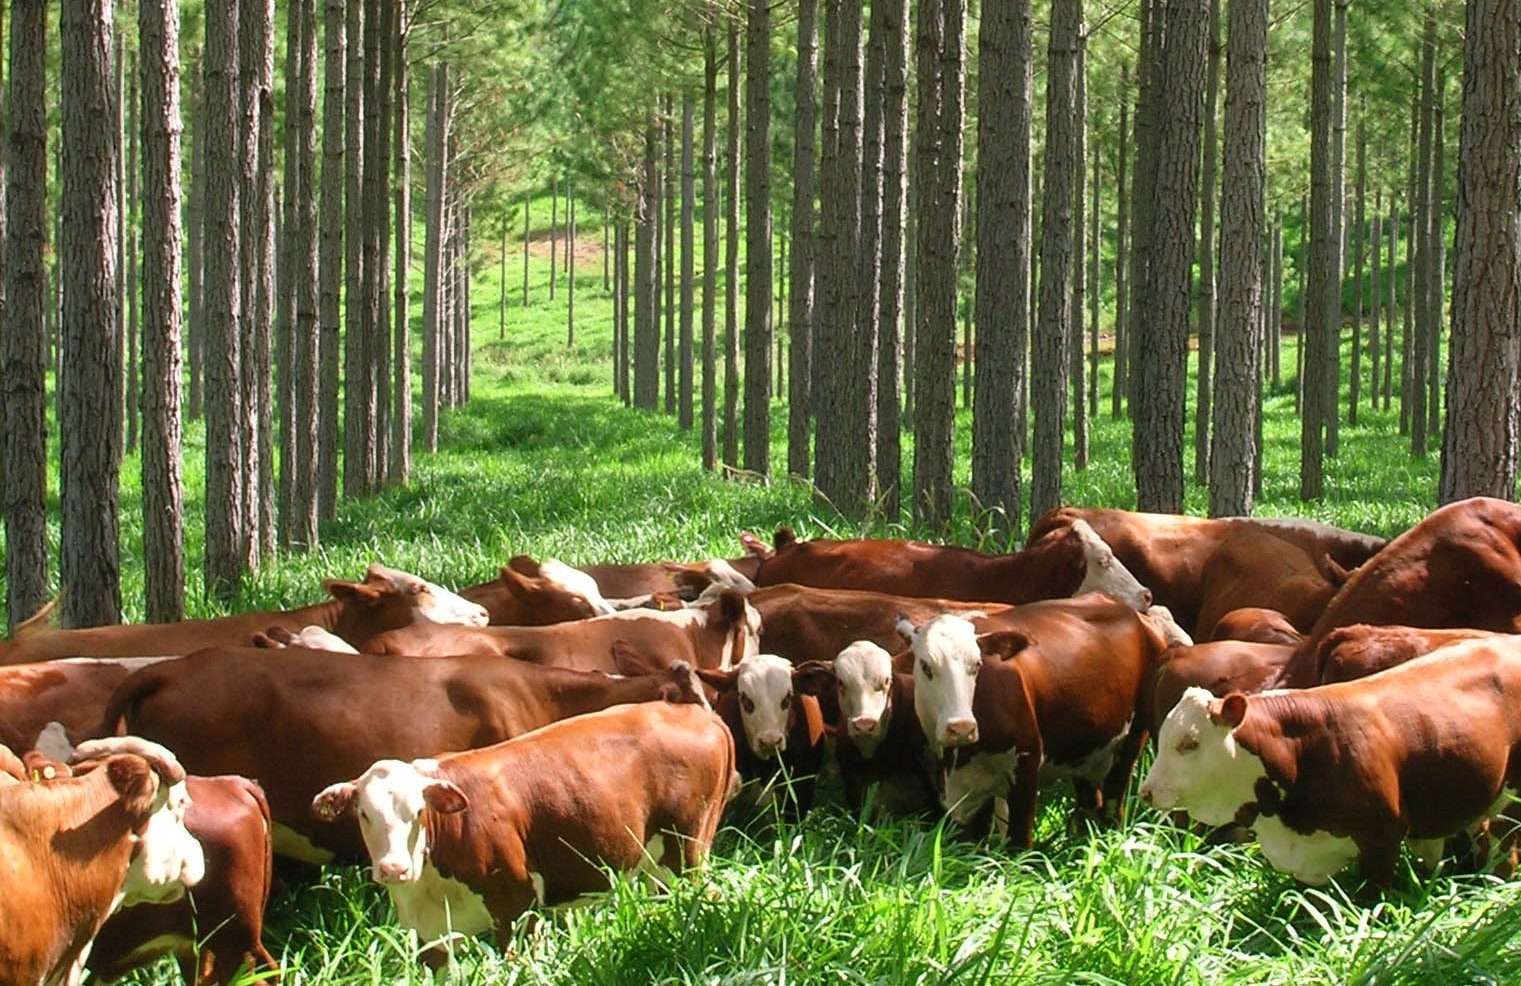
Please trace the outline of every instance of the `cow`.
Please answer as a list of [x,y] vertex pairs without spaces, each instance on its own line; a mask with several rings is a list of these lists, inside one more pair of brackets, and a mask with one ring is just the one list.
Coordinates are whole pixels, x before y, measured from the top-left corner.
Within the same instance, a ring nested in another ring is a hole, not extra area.
[[363,849],[350,831],[315,824],[308,809],[312,797],[327,784],[359,774],[368,764],[387,757],[410,758],[495,743],[566,717],[623,703],[657,700],[703,703],[705,698],[688,665],[678,662],[658,673],[620,679],[599,673],[542,667],[514,660],[483,660],[473,657],[425,659],[365,655],[353,656],[298,649],[267,651],[223,646],[145,668],[123,682],[108,705],[99,731],[112,734],[123,728],[181,749],[186,766],[197,774],[239,774],[261,783],[274,820],[275,853],[307,862],[324,863],[338,853],[353,858]]
[[322,586],[333,598],[329,601],[293,610],[251,613],[203,620],[59,630],[46,629],[30,622],[14,637],[0,643],[0,665],[22,664],[75,656],[120,657],[185,654],[216,644],[241,645],[250,642],[254,635],[275,625],[295,631],[312,624],[324,628],[358,647],[377,634],[418,621],[483,626],[488,618],[484,609],[432,583],[395,569],[376,564],[369,566],[364,582],[324,581]]
[[1195,631],[1202,636],[1210,632],[1227,613],[1248,607],[1277,611],[1300,633],[1310,628],[1346,578],[1346,573],[1328,561],[1329,556],[1315,557],[1277,534],[1264,531],[1247,531],[1231,536],[1210,555],[1201,575],[1202,597]]
[[282,627],[271,627],[265,632],[255,634],[252,640],[253,646],[263,648],[274,649],[294,647],[348,654],[359,654],[360,651],[338,636],[317,626],[308,626],[295,633]]
[[1435,863],[1445,838],[1467,831],[1505,807],[1521,783],[1521,638],[1510,636],[1462,641],[1366,678],[1300,690],[1286,690],[1250,696],[1235,691],[1220,699],[1203,689],[1189,689],[1163,724],[1156,758],[1139,791],[1143,800],[1162,810],[1183,809],[1198,821],[1217,825],[1233,821],[1252,828],[1268,862],[1306,884],[1323,884],[1355,858],[1370,886],[1387,886],[1392,880],[1402,839],[1426,863]]
[[860,589],[910,596],[930,596],[967,601],[1015,604],[1094,592],[1106,592],[1142,611],[1152,605],[1152,596],[1084,522],[1076,522],[1031,543],[1022,551],[1005,555],[988,555],[966,548],[899,540],[799,541],[785,528],[777,530],[775,554],[761,562],[756,582],[760,587],[788,582],[823,588]]
[[1155,677],[1151,708],[1148,712],[1148,723],[1153,739],[1166,716],[1185,692],[1192,687],[1202,687],[1220,697],[1232,691],[1253,692],[1261,690],[1281,669],[1293,652],[1293,645],[1226,640],[1170,648],[1161,655]]
[[109,699],[116,687],[138,668],[157,662],[161,658],[122,658],[118,659],[66,658],[46,662],[0,667],[0,740],[18,751],[28,751],[37,746],[40,733],[49,722],[59,722],[71,745],[93,736]]
[[1272,609],[1253,607],[1245,607],[1227,612],[1217,620],[1213,626],[1202,635],[1202,642],[1234,640],[1243,642],[1277,644],[1293,646],[1303,640],[1303,634],[1282,614]]
[[570,586],[542,574],[536,564],[530,572],[511,566],[502,566],[496,579],[460,590],[460,597],[485,608],[489,625],[545,625],[582,619],[612,611],[612,607],[603,600],[594,582],[588,587],[580,583]]
[[978,636],[970,622],[954,616],[938,617],[915,632],[911,649],[916,714],[942,773],[942,801],[954,820],[975,831],[987,821],[993,798],[1006,796],[1009,806],[1008,840],[1026,849],[1032,845],[1038,785],[1042,779],[1072,778],[1080,812],[1122,821],[1123,793],[1146,733],[1151,682],[1166,641],[1152,622],[1105,595],[1033,603],[1016,609],[1005,630]]
[[362,649],[370,653],[417,656],[478,654],[492,656],[508,656],[540,665],[614,672],[613,644],[620,640],[639,653],[658,656],[663,663],[680,660],[699,668],[728,668],[747,655],[758,653],[762,623],[759,614],[737,592],[725,591],[709,604],[672,611],[633,610],[571,623],[537,627],[451,627],[419,624],[378,636]]
[[1478,497],[1444,505],[1395,539],[1373,559],[1353,574],[1330,602],[1273,685],[1277,687],[1306,687],[1317,683],[1319,642],[1334,629],[1358,623],[1394,624],[1426,628],[1469,628],[1505,633],[1521,632],[1521,506],[1502,500]]
[[891,653],[871,640],[858,640],[846,646],[829,662],[808,662],[798,667],[794,684],[800,692],[816,694],[839,711],[835,753],[849,809],[859,814],[867,805],[872,784],[877,787],[874,803],[891,813],[928,815],[937,805],[925,736],[914,714],[914,675],[896,671]]
[[171,753],[155,745],[118,739],[99,749],[101,764],[84,776],[0,786],[0,855],[7,867],[5,892],[0,895],[0,986],[37,986],[44,983],[79,983],[95,935],[113,909],[132,897],[170,896],[197,882],[205,863],[199,846],[184,828],[184,772]]
[[710,688],[709,701],[734,738],[737,768],[750,793],[743,798],[756,808],[778,805],[785,815],[796,816],[807,812],[812,805],[817,779],[826,755],[824,714],[815,695],[795,687],[795,678],[815,673],[795,669],[790,661],[776,655],[763,653],[747,656],[730,670],[697,670],[698,677]]
[[[622,601],[665,596],[692,599],[710,584],[716,583],[745,592],[753,588],[753,579],[761,559],[751,555],[740,558],[689,563],[670,562],[586,565],[574,570],[590,577],[598,595],[614,608]],[[527,556],[520,555],[511,557],[506,566],[525,578],[547,577],[542,564]],[[464,588],[460,595],[488,606],[494,582]],[[553,568],[548,574],[560,579],[575,580],[562,569]]]
[[[493,932],[504,943],[516,918],[534,905],[557,905],[609,886],[605,869],[654,871],[657,876],[700,865],[715,834],[734,779],[734,748],[729,732],[718,717],[706,708],[649,703],[620,706],[576,717],[496,745],[430,759],[377,761],[353,779],[327,786],[312,799],[312,812],[328,822],[354,814],[372,862],[372,877],[389,891],[401,921],[429,942],[453,933]],[[441,960],[436,948],[424,960]]]
[[1321,642],[1317,656],[1317,684],[1328,684],[1365,677],[1425,655],[1450,643],[1495,635],[1489,631],[1466,629],[1430,629],[1402,626],[1379,626],[1359,624],[1332,630]]
[[1203,595],[1203,571],[1211,555],[1232,536],[1248,532],[1265,532],[1289,542],[1313,558],[1327,556],[1345,571],[1358,567],[1388,543],[1382,538],[1297,519],[1235,517],[1231,518],[1202,518],[1169,514],[1141,513],[1118,509],[1062,506],[1048,511],[1033,523],[1029,536],[1031,544],[1082,519],[1109,545],[1118,559],[1155,594],[1155,601],[1170,608],[1182,626],[1208,630],[1198,625]]

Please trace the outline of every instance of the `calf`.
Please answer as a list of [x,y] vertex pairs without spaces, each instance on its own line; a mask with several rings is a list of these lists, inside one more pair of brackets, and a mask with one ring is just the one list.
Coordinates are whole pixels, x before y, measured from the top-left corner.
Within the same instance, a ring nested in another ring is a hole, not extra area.
[[[131,895],[166,895],[196,881],[203,863],[197,843],[184,831],[183,771],[166,750],[141,742],[128,745],[137,752],[106,754],[98,768],[83,776],[0,786],[0,856],[7,868],[5,892],[0,895],[0,985],[13,986],[79,982],[94,936],[113,909]],[[118,741],[112,749],[128,748]]]
[[1085,522],[1078,521],[1031,543],[1022,551],[1007,555],[987,555],[966,548],[897,540],[797,541],[788,529],[777,531],[775,555],[762,561],[756,581],[760,587],[788,582],[824,588],[862,589],[908,596],[928,596],[970,601],[989,601],[1013,604],[1104,591],[1142,611],[1152,604],[1152,597]]
[[190,620],[173,623],[115,626],[60,630],[45,629],[30,622],[11,640],[0,642],[0,665],[22,664],[75,656],[116,657],[182,655],[217,644],[241,645],[274,625],[296,631],[311,624],[333,632],[356,647],[384,631],[418,622],[475,625],[486,625],[486,610],[426,580],[379,564],[370,566],[363,582],[328,580],[322,584],[333,600],[293,610],[242,614],[206,620]]
[[728,730],[708,709],[652,703],[613,708],[564,721],[497,745],[426,760],[376,762],[354,780],[330,785],[312,799],[313,813],[327,821],[355,814],[372,862],[371,875],[389,891],[401,921],[429,942],[454,932],[472,935],[493,929],[499,942],[507,939],[512,922],[531,906],[560,904],[608,886],[605,868],[678,870],[699,865],[709,848],[734,779],[734,749]]
[[1177,808],[1210,825],[1234,821],[1253,828],[1267,861],[1307,884],[1323,884],[1351,860],[1360,860],[1363,877],[1376,886],[1391,882],[1401,841],[1408,840],[1418,855],[1430,862],[1446,837],[1462,833],[1501,809],[1521,784],[1521,640],[1511,636],[1463,641],[1366,678],[1312,688],[1249,696],[1234,692],[1218,700],[1202,689],[1188,690],[1162,726],[1157,757],[1141,788],[1142,799],[1163,810]]
[[247,648],[213,648],[183,659],[160,663],[136,673],[118,688],[104,715],[102,732],[115,732],[121,727],[181,749],[186,765],[197,774],[240,774],[262,784],[275,824],[275,852],[311,862],[327,862],[336,851],[353,857],[362,849],[355,835],[346,829],[315,825],[308,809],[313,796],[327,784],[359,773],[369,764],[386,757],[408,758],[499,742],[566,717],[622,703],[663,699],[699,703],[705,700],[688,666],[679,662],[658,673],[622,679],[598,673],[541,667],[518,661],[455,658],[423,659],[342,654],[294,649],[260,651]]
[[1150,683],[1165,642],[1156,627],[1129,608],[1104,596],[1036,603],[1017,609],[1009,621],[1010,629],[978,637],[970,623],[955,617],[939,617],[915,633],[912,649],[916,715],[944,773],[942,801],[958,822],[979,825],[986,820],[993,797],[1008,797],[1010,840],[1023,847],[1032,845],[1038,783],[1045,778],[1071,777],[1081,812],[1121,818],[1123,793],[1146,733]]
[[731,670],[698,670],[698,676],[713,689],[712,706],[733,735],[739,772],[752,794],[746,799],[759,808],[778,802],[787,814],[804,814],[811,808],[818,774],[825,757],[825,724],[819,702],[812,693],[796,694],[795,678],[818,673],[794,668],[788,660],[769,653],[748,656]]
[[535,664],[610,672],[616,671],[612,645],[620,640],[641,653],[659,656],[664,663],[681,660],[699,668],[728,668],[747,655],[759,653],[760,615],[736,592],[726,591],[708,605],[665,612],[639,609],[572,623],[538,627],[488,627],[476,628],[418,625],[378,636],[364,650],[372,653],[418,656],[475,654],[512,657]]

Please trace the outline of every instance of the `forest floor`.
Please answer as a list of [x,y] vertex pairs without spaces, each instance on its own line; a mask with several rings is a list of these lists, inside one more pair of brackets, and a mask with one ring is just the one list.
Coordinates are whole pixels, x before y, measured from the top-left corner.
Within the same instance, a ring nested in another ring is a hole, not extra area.
[[[1265,864],[1255,847],[1207,845],[1128,798],[1125,826],[1095,833],[1068,833],[1066,794],[1046,790],[1033,853],[962,841],[950,828],[876,817],[858,822],[829,798],[802,822],[721,830],[707,867],[662,891],[622,880],[597,904],[550,913],[501,952],[483,940],[464,941],[441,983],[888,983],[1514,983],[1521,980],[1521,884],[1441,869],[1429,877],[1403,865],[1392,890],[1361,900],[1350,883],[1306,890]],[[577,345],[566,349],[563,300],[545,303],[546,262],[533,268],[536,307],[522,309],[520,253],[509,255],[506,340],[499,339],[495,257],[476,282],[472,403],[442,416],[439,453],[418,456],[410,484],[364,501],[343,503],[314,554],[273,558],[244,588],[239,609],[294,605],[319,597],[321,578],[354,576],[375,559],[457,586],[488,579],[511,554],[557,557],[570,562],[694,559],[737,552],[737,533],[791,525],[803,536],[918,533],[905,523],[854,524],[819,505],[801,481],[727,481],[700,470],[698,437],[661,414],[628,411],[609,395],[608,306],[599,269],[579,272]],[[390,902],[360,867],[330,867],[276,890],[265,941],[284,966],[286,984],[433,982],[413,960],[416,940],[397,925]],[[1269,398],[1263,514],[1300,514],[1388,536],[1415,522],[1434,505],[1436,458],[1411,459],[1391,413],[1364,414],[1356,428],[1343,425],[1341,455],[1327,461],[1326,498],[1310,506],[1296,502],[1298,429],[1289,388]],[[1081,505],[1133,506],[1127,422],[1110,418],[1105,375],[1088,469],[1065,476],[1066,500]],[[140,596],[135,457],[123,470],[124,586],[130,608]],[[187,485],[192,584],[199,581],[200,428],[189,428]],[[973,505],[965,495],[957,503],[953,539],[975,545]],[[784,463],[785,419],[778,404],[773,419],[773,463]],[[129,980],[140,985],[174,982],[172,967],[164,963]],[[965,481],[970,418],[958,417],[959,476]],[[1202,513],[1206,492],[1191,484],[1187,509]]]

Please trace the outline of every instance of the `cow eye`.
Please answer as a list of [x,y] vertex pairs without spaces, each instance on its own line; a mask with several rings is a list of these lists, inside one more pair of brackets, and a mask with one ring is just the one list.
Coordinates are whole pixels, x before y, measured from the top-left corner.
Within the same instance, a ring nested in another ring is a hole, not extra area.
[[927,680],[933,680],[934,674],[932,667],[926,662],[921,661],[919,666],[921,671]]
[[747,695],[741,695],[740,699],[742,710],[747,714],[753,714],[755,710],[755,706],[753,700]]
[[878,690],[886,692],[891,687],[891,677],[884,677],[881,681]]
[[791,702],[791,694],[782,697],[780,704],[780,708],[784,710],[789,709]]
[[975,675],[979,673],[983,666],[982,661],[978,660],[969,665],[969,670],[971,674]]
[[1190,753],[1198,749],[1200,744],[1198,739],[1194,737],[1185,737],[1177,746],[1178,753]]

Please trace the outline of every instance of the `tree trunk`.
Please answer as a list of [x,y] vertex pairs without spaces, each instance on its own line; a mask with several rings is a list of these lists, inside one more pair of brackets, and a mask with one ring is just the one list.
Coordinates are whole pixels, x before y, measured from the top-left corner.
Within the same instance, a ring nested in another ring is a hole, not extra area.
[[682,101],[681,156],[681,239],[679,377],[678,425],[685,431],[693,428],[693,386],[694,382],[693,349],[694,286],[695,268],[694,218],[695,190],[693,150],[693,127],[694,107],[691,93],[684,93]]
[[1306,290],[1306,272],[1308,264],[1307,241],[1310,219],[1308,197],[1301,194],[1299,206],[1298,241],[1295,255],[1296,267],[1296,287],[1298,311],[1298,331],[1296,335],[1296,388],[1294,409],[1297,416],[1302,413],[1305,376],[1304,369],[1304,354],[1309,323]]
[[5,524],[7,614],[12,631],[48,601],[46,403],[47,345],[44,326],[47,286],[43,255],[46,238],[46,41],[47,3],[43,0],[11,0],[8,119],[5,207],[4,306],[0,310],[0,376],[4,381],[0,411],[0,469],[5,477],[0,492]]
[[[1217,309],[1215,263],[1216,243],[1215,220],[1219,153],[1217,116],[1221,52],[1220,29],[1220,0],[1210,0],[1209,9],[1204,120],[1204,146],[1200,188],[1200,211],[1198,249],[1199,282],[1197,315],[1198,329],[1198,358],[1194,453],[1194,480],[1196,484],[1206,484],[1210,475],[1212,378],[1215,368],[1215,339],[1217,328]],[[1255,228],[1260,238],[1262,228],[1260,219]]]
[[1370,226],[1369,254],[1368,258],[1370,279],[1370,306],[1368,322],[1368,342],[1370,361],[1369,409],[1377,411],[1379,405],[1382,353],[1380,344],[1382,331],[1381,309],[1382,301],[1382,250],[1381,246],[1383,218],[1382,209],[1382,188],[1376,188]]
[[239,535],[245,518],[240,501],[242,458],[239,454],[242,413],[240,378],[239,201],[236,128],[239,124],[237,77],[237,3],[207,7],[204,81],[205,99],[205,277],[204,294],[206,395],[205,583],[208,595],[226,598],[235,591],[248,559],[238,546],[247,542]]
[[1228,12],[1228,47],[1223,144],[1223,173],[1220,234],[1220,299],[1218,341],[1218,375],[1212,410],[1213,440],[1208,464],[1210,516],[1239,516],[1251,514],[1256,468],[1263,340],[1268,334],[1262,330],[1263,264],[1262,244],[1264,232],[1266,85],[1268,0],[1232,0]]
[[1184,399],[1190,301],[1190,273],[1193,253],[1201,118],[1204,90],[1207,3],[1203,0],[1166,0],[1164,34],[1166,41],[1156,105],[1157,132],[1151,231],[1146,248],[1152,257],[1146,267],[1145,307],[1136,307],[1137,327],[1133,458],[1137,488],[1137,510],[1179,513],[1183,496],[1182,448],[1184,429]]
[[882,223],[876,364],[876,479],[879,503],[884,517],[897,518],[900,512],[901,464],[900,380],[902,359],[905,222],[905,197],[908,72],[908,0],[880,0],[884,9],[884,60]]
[[1434,437],[1440,433],[1441,332],[1445,321],[1443,315],[1444,301],[1446,248],[1443,200],[1445,185],[1445,68],[1440,68],[1437,75],[1434,94],[1434,108],[1430,220],[1432,248],[1427,258],[1432,270],[1429,275],[1427,352],[1427,434]]
[[701,379],[702,461],[704,469],[711,471],[715,468],[717,456],[716,384],[715,279],[718,262],[718,184],[715,158],[718,57],[715,29],[710,25],[704,31],[704,74],[702,147],[703,177],[702,219],[704,260],[702,286],[702,375]]
[[1325,455],[1335,457],[1339,452],[1340,341],[1342,330],[1342,291],[1345,280],[1345,149],[1347,73],[1346,64],[1347,7],[1349,0],[1334,0],[1332,44],[1331,167],[1331,189],[1330,193],[1332,261],[1334,265],[1330,278],[1330,307],[1325,330],[1324,369],[1326,393],[1321,409],[1325,431]]
[[915,167],[922,212],[918,226],[916,397],[914,469],[914,519],[929,529],[944,531],[949,525],[951,514],[954,414],[956,263],[960,244],[965,8],[963,0],[923,0],[916,21],[919,101]]
[[1421,83],[1417,186],[1414,211],[1415,243],[1414,299],[1415,323],[1411,364],[1410,405],[1411,453],[1416,456],[1425,456],[1427,449],[1427,396],[1425,384],[1431,348],[1430,339],[1435,330],[1431,320],[1435,308],[1430,301],[1433,290],[1432,277],[1435,269],[1433,254],[1436,247],[1433,218],[1435,199],[1432,177],[1432,166],[1434,142],[1436,21],[1434,9],[1428,4],[1425,10],[1421,52],[1422,79]]
[[274,314],[275,396],[279,411],[279,472],[277,542],[282,546],[290,545],[297,468],[295,406],[299,398],[295,385],[294,322],[296,259],[300,233],[298,216],[300,179],[304,166],[299,151],[302,86],[302,3],[292,3],[286,16],[286,46],[283,169],[280,201],[275,212],[278,222],[275,237],[277,256]]
[[197,49],[192,48],[192,69],[190,147],[191,176],[186,209],[186,261],[188,285],[186,359],[189,365],[189,384],[186,413],[192,421],[202,416],[203,326],[203,290],[204,254],[202,246],[205,178],[204,158],[205,146],[204,134],[205,114],[202,82],[204,62]]
[[[138,293],[139,259],[142,244],[137,235],[139,225],[138,160],[139,108],[138,75],[134,67],[128,70],[128,149],[125,161],[127,217],[123,235],[119,241],[119,256],[125,254],[125,275],[123,280],[127,306],[126,335],[127,350],[125,403],[127,422],[125,449],[138,449],[140,396],[139,377],[139,297]],[[123,226],[120,212],[118,226]]]
[[619,297],[618,314],[618,337],[620,341],[619,390],[625,406],[629,406],[632,401],[630,343],[630,284],[629,253],[630,223],[626,218],[619,223],[615,248],[619,267],[615,277],[618,282],[617,291]]
[[1073,466],[1080,471],[1086,469],[1089,451],[1088,426],[1085,397],[1084,309],[1087,291],[1084,263],[1087,246],[1085,237],[1086,219],[1085,210],[1088,143],[1087,134],[1088,122],[1086,53],[1087,39],[1080,20],[1075,52],[1073,134],[1072,139],[1073,195],[1071,229],[1072,251],[1070,260],[1071,296],[1069,363],[1069,381],[1073,422]]
[[390,301],[390,233],[392,222],[391,184],[393,112],[392,46],[399,3],[380,4],[373,47],[374,65],[367,70],[374,94],[373,99],[367,98],[369,135],[367,139],[366,194],[369,265],[367,275],[370,285],[366,300],[369,323],[370,373],[374,389],[374,463],[368,478],[371,493],[377,490],[388,481],[392,448],[392,388]]
[[425,148],[426,163],[424,277],[422,325],[422,372],[423,442],[428,452],[437,450],[439,406],[443,395],[443,379],[440,366],[446,327],[442,293],[444,283],[443,256],[445,236],[445,197],[449,116],[447,102],[449,97],[448,66],[440,62],[433,67],[426,125]]
[[[393,485],[405,484],[410,476],[412,416],[409,333],[410,292],[408,282],[410,266],[412,209],[411,196],[411,163],[407,40],[410,28],[407,0],[398,0],[395,12],[395,25],[389,41],[394,87],[393,103],[394,121],[393,149],[395,180],[395,251],[393,285],[393,392],[391,414],[391,449],[387,479]],[[506,291],[504,275],[503,300]]]
[[1418,80],[1412,97],[1408,150],[1407,186],[1405,199],[1410,227],[1405,240],[1405,291],[1402,318],[1400,381],[1400,435],[1409,434],[1410,424],[1412,366],[1414,361],[1413,342],[1415,335],[1415,308],[1416,252],[1422,238],[1415,220],[1420,199],[1418,182],[1419,169],[1422,157],[1418,152],[1421,115],[1421,86]]
[[274,240],[273,231],[273,0],[240,0],[239,75],[243,127],[243,170],[240,181],[240,262],[242,266],[241,369],[244,455],[242,500],[245,520],[240,551],[247,551],[249,570],[256,570],[260,557],[274,553],[274,505],[272,448],[271,339]]
[[363,197],[365,114],[365,65],[362,4],[350,2],[347,11],[347,33],[345,137],[347,151],[345,177],[344,411],[343,495],[348,499],[368,494],[367,469],[373,461],[373,381],[370,375],[369,338],[365,321],[366,303],[365,236]]
[[[675,289],[675,270],[677,262],[676,239],[676,176],[674,102],[671,96],[666,95],[662,127],[664,143],[664,168],[661,192],[663,212],[659,229],[663,242],[663,250],[657,240],[657,269],[664,286],[664,410],[667,415],[675,415],[677,411],[677,327]],[[657,304],[657,311],[663,310]]]
[[1141,34],[1136,66],[1138,87],[1134,126],[1134,170],[1132,178],[1129,241],[1127,255],[1129,261],[1130,293],[1126,330],[1127,366],[1125,396],[1129,413],[1133,421],[1137,410],[1138,387],[1141,370],[1139,359],[1143,334],[1140,319],[1151,319],[1153,310],[1146,295],[1149,285],[1147,268],[1152,258],[1153,212],[1157,170],[1158,92],[1162,79],[1163,8],[1167,0],[1141,0]]
[[1360,100],[1356,150],[1356,193],[1354,223],[1352,234],[1354,239],[1353,258],[1353,315],[1351,335],[1351,367],[1349,379],[1348,426],[1356,427],[1359,402],[1361,397],[1363,296],[1363,273],[1365,242],[1366,145],[1365,106]]
[[773,327],[771,323],[772,255],[769,161],[769,115],[770,29],[769,8],[764,2],[750,5],[746,20],[746,131],[745,166],[746,258],[744,438],[744,465],[746,470],[762,475],[769,474],[769,416]]
[[319,276],[319,348],[320,380],[319,384],[317,493],[319,517],[326,520],[336,517],[339,415],[338,410],[340,343],[340,293],[344,278],[344,124],[346,41],[345,0],[326,0],[324,15],[324,93],[322,131],[322,171]]
[[1114,363],[1111,396],[1111,419],[1118,419],[1122,412],[1122,400],[1128,392],[1128,373],[1129,335],[1127,275],[1132,265],[1128,251],[1131,196],[1127,192],[1128,139],[1130,135],[1128,120],[1129,104],[1129,81],[1128,64],[1122,62],[1120,68],[1120,102],[1116,162],[1116,240],[1114,268],[1115,272]]
[[728,78],[727,101],[728,116],[725,161],[725,283],[726,297],[725,320],[725,367],[723,429],[723,462],[730,466],[737,466],[739,461],[738,411],[739,396],[739,292],[738,287],[740,132],[740,49],[738,12],[731,12],[728,28]]
[[1387,266],[1386,286],[1384,363],[1382,388],[1383,392],[1382,408],[1387,412],[1392,404],[1392,381],[1394,361],[1393,345],[1395,321],[1398,307],[1396,301],[1397,287],[1396,264],[1399,230],[1398,206],[1392,189],[1390,193],[1389,233],[1387,241]]
[[1096,140],[1088,151],[1091,162],[1091,181],[1089,211],[1089,331],[1087,384],[1088,388],[1087,414],[1091,420],[1098,416],[1100,318],[1102,303],[1101,277],[1102,271],[1101,193],[1101,150]]
[[791,389],[788,395],[788,474],[806,478],[810,473],[809,436],[812,411],[810,389],[813,359],[815,258],[817,250],[814,238],[815,154],[816,22],[817,0],[798,0],[797,66],[794,87],[794,150],[790,272],[791,290],[788,323],[791,342],[790,365]]
[[1521,209],[1515,191],[1521,179],[1521,13],[1515,5],[1491,0],[1478,0],[1467,7],[1459,141],[1451,337],[1447,379],[1447,412],[1443,436],[1439,497],[1444,503],[1479,494],[1509,499],[1514,496],[1517,469],[1518,389],[1521,381]]
[[856,279],[853,289],[857,315],[836,368],[836,384],[845,390],[849,419],[846,429],[852,443],[861,442],[865,462],[853,454],[851,460],[852,475],[865,473],[864,486],[874,501],[877,486],[872,475],[878,449],[877,397],[878,345],[883,258],[883,205],[885,154],[887,47],[893,31],[893,4],[888,0],[872,7],[860,85],[862,101],[859,190],[860,222],[856,248]]
[[286,271],[293,298],[291,352],[294,404],[292,421],[294,429],[290,520],[286,524],[288,545],[308,548],[318,543],[317,471],[318,449],[319,312],[316,177],[316,0],[300,0],[290,11],[300,21],[298,75],[286,84],[297,91],[296,115],[285,122],[297,132],[293,146],[298,179],[295,190],[294,245]]
[[1082,0],[1053,0],[1049,44],[1040,257],[1039,314],[1032,346],[1031,375],[1031,398],[1034,426],[1032,465],[1031,516],[1036,517],[1060,504],[1064,438],[1064,417],[1071,336],[1070,281],[1073,243],[1074,155],[1076,150],[1075,115],[1077,47],[1081,26]]
[[1301,379],[1303,415],[1301,425],[1300,497],[1303,501],[1321,498],[1326,418],[1336,412],[1326,374],[1336,336],[1334,322],[1339,311],[1337,257],[1339,246],[1333,217],[1334,178],[1333,173],[1331,28],[1332,0],[1313,0],[1314,26],[1312,57],[1310,222],[1306,293],[1302,302],[1304,346]]
[[548,299],[552,302],[555,298],[555,294],[557,275],[558,224],[559,220],[558,204],[559,200],[558,181],[558,173],[551,176],[551,213],[549,230],[550,248],[549,281]]
[[567,305],[567,348],[573,347],[575,334],[574,271],[575,227],[576,223],[573,184],[571,177],[567,175],[566,190],[567,213],[566,234],[566,283]]
[[653,111],[645,134],[643,164],[635,222],[634,329],[634,380],[633,401],[636,408],[654,409],[658,404],[659,330],[654,307],[658,284],[655,267],[656,239],[656,212],[658,208],[658,169],[657,165],[658,121]]
[[602,250],[603,272],[603,294],[611,294],[610,257],[611,253],[610,240],[610,217],[605,207],[601,215],[603,237]]

